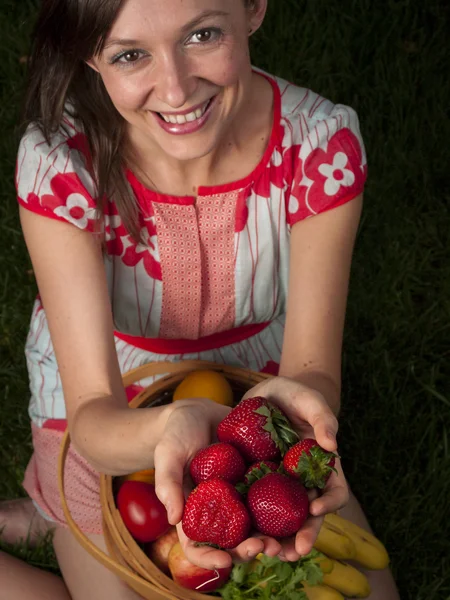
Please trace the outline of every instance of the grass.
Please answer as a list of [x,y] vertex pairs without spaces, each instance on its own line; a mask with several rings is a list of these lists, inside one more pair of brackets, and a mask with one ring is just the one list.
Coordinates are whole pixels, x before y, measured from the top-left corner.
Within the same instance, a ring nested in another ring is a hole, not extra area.
[[[355,254],[350,293],[344,353],[344,380],[340,443],[346,473],[375,530],[388,547],[402,600],[450,600],[450,530],[447,516],[450,494],[450,265],[448,243],[450,195],[449,52],[448,36],[449,12],[444,0],[378,0],[270,0],[269,14],[263,29],[253,39],[253,60],[259,67],[311,88],[334,101],[352,105],[359,114],[370,166],[364,214]],[[20,483],[31,449],[27,410],[28,390],[23,347],[36,288],[20,232],[13,183],[16,146],[15,127],[24,71],[19,59],[26,51],[37,0],[3,0],[0,10],[0,112],[3,134],[0,140],[0,399],[2,410],[0,417],[0,499],[22,495]],[[33,553],[17,547],[15,552],[33,562],[55,569],[48,544]]]

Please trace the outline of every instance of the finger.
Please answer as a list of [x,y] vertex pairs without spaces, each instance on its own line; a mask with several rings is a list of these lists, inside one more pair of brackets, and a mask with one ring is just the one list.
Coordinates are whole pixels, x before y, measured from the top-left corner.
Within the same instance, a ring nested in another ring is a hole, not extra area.
[[192,563],[202,568],[211,570],[225,568],[231,566],[232,562],[231,556],[228,552],[211,547],[206,545],[202,546],[197,545],[187,537],[183,530],[181,523],[180,522],[177,526],[178,537],[184,553],[187,559]]
[[[325,449],[329,451],[336,451],[337,447],[336,437],[338,430],[338,422],[335,416],[324,397],[320,392],[306,387],[293,380],[282,378],[283,400],[280,405],[287,410],[288,414],[294,424],[304,428],[305,422],[313,428],[314,436],[320,445]],[[270,393],[270,398],[277,404],[277,395],[281,396],[281,391],[277,392],[273,387],[274,397]]]
[[256,537],[252,537],[247,539],[237,546],[237,547],[230,551],[230,554],[235,562],[247,562],[254,559],[256,556],[264,551],[264,541],[260,538]]
[[337,452],[337,442],[336,438],[338,430],[338,421],[326,402],[323,398],[319,398],[315,393],[311,395],[315,397],[315,401],[311,401],[308,409],[305,405],[305,410],[308,414],[305,417],[313,428],[315,438],[321,447],[328,451],[333,452]]
[[311,503],[310,508],[310,513],[315,516],[323,516],[328,513],[335,512],[343,507],[348,503],[349,497],[348,488],[345,486],[338,485],[340,486],[334,486],[326,489],[322,495]]
[[301,556],[307,555],[311,551],[316,540],[323,521],[323,517],[309,517],[301,529],[296,535],[295,540],[295,551]]
[[295,542],[295,537],[290,537],[292,538],[287,538],[283,539],[281,544],[282,546],[282,553],[286,560],[286,561],[293,562],[299,560],[300,554],[296,551]]
[[267,536],[261,536],[260,538],[264,544],[264,548],[262,552],[267,556],[271,557],[275,557],[280,553],[282,549],[282,545],[275,539],[271,537]]
[[336,458],[336,465],[337,473],[332,473],[321,495],[315,499],[311,498],[310,513],[315,516],[322,516],[330,512],[335,512],[347,504],[349,499],[349,491],[345,476],[342,470],[341,461]]
[[155,491],[161,502],[165,505],[168,515],[168,519],[171,524],[175,525],[181,520],[184,506],[183,479],[183,460],[172,451],[170,452],[161,445],[157,445],[154,455],[155,469]]

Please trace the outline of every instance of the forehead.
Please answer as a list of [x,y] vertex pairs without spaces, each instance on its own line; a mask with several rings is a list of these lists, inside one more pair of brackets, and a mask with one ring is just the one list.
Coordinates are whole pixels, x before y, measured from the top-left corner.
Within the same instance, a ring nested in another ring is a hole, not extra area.
[[210,18],[235,19],[241,17],[244,13],[244,0],[125,0],[116,18],[108,37],[113,37],[117,34],[125,34],[127,30],[140,31],[147,34],[168,31],[178,30],[190,22],[209,14]]

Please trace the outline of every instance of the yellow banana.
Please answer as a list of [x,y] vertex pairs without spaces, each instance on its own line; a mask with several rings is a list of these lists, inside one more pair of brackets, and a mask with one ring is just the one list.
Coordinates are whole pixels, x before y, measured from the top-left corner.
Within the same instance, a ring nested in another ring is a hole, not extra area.
[[325,523],[330,526],[342,531],[353,543],[355,548],[355,555],[351,558],[362,566],[369,569],[378,570],[386,568],[389,563],[389,557],[385,547],[374,535],[362,528],[336,514],[330,513],[325,516]]
[[325,585],[317,585],[311,586],[302,581],[304,593],[305,592],[309,600],[344,600],[344,596],[340,592],[335,589]]
[[349,537],[341,528],[338,528],[325,520],[322,525],[314,545],[314,548],[332,558],[343,560],[350,560],[355,558],[356,554],[356,550],[354,542]]
[[328,573],[324,573],[323,578],[323,584],[331,587],[341,592],[344,596],[362,598],[370,596],[370,585],[366,576],[357,569],[344,562],[331,559],[334,568]]

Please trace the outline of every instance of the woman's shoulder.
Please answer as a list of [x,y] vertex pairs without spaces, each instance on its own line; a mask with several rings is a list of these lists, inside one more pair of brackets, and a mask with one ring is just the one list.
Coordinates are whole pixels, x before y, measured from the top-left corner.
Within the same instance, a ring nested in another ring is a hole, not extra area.
[[66,112],[58,129],[47,137],[41,124],[34,122],[29,123],[20,140],[17,157],[18,169],[23,162],[27,162],[28,169],[33,162],[37,164],[50,163],[54,169],[62,171],[67,170],[67,160],[69,159],[74,168],[87,166],[90,161],[89,145],[86,137],[81,127],[70,112]]
[[338,114],[356,114],[355,110],[351,107],[340,103],[335,103],[309,88],[297,85],[277,76],[272,76],[280,91],[281,101],[281,117],[288,119],[295,119],[301,116],[307,122],[322,120]]
[[339,103],[335,103],[309,88],[301,86],[275,75],[271,75],[260,71],[271,79],[275,87],[278,98],[280,123],[285,132],[285,136],[290,137],[293,144],[301,144],[308,137],[317,133],[317,129],[335,133],[340,130],[347,129],[351,131],[360,139],[359,119],[356,111],[350,106]]
[[[87,227],[87,213],[94,219],[95,201],[95,188],[87,138],[70,113],[66,112],[59,129],[47,138],[41,126],[37,123],[30,123],[20,141],[17,155],[15,179],[18,200],[25,208],[49,217],[69,221],[83,228]],[[74,218],[79,214],[83,218]]]
[[277,146],[273,160],[277,164],[281,164],[283,171],[283,181],[288,191],[288,222],[292,225],[300,220],[338,206],[362,193],[367,175],[367,162],[364,144],[360,131],[358,116],[354,109],[343,104],[336,104],[310,89],[293,84],[279,77],[268,75],[275,90],[275,118],[280,120],[277,135]]

